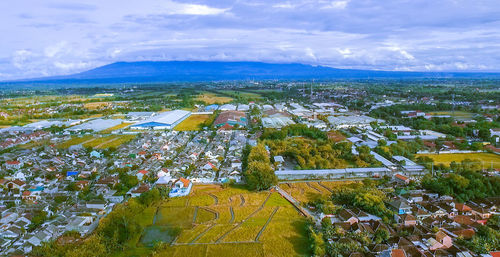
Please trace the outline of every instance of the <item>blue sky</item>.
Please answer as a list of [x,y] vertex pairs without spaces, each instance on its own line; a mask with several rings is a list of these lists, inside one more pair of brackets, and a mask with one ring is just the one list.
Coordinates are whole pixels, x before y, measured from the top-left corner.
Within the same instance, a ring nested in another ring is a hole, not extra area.
[[248,1],[242,0],[185,1],[147,0],[136,1],[130,0],[23,0],[11,1],[0,1],[0,80],[68,74],[82,71],[117,61],[162,60],[214,60],[237,61],[292,62],[322,65],[341,68],[424,71],[500,71],[500,5],[497,0],[322,0],[277,1],[269,0]]

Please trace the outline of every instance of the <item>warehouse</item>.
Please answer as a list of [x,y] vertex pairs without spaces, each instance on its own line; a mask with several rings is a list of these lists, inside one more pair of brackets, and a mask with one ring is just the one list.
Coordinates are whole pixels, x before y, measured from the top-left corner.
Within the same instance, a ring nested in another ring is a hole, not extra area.
[[130,126],[131,129],[156,129],[154,130],[163,129],[172,129],[178,124],[191,115],[191,111],[179,110],[172,111],[161,113],[146,120],[135,124]]
[[338,129],[340,128],[359,127],[369,127],[371,122],[383,122],[382,120],[378,120],[364,115],[359,115],[361,116],[340,116],[336,117],[332,116],[328,117],[328,121],[332,124],[332,126]]
[[275,171],[276,176],[281,180],[287,180],[310,179],[329,179],[352,178],[356,178],[378,176],[382,176],[390,173],[390,169],[383,167],[374,167],[370,168],[357,168],[335,169],[311,170],[279,170]]
[[93,131],[98,132],[118,125],[122,123],[124,121],[120,119],[94,119],[79,125],[74,126],[70,128],[66,129],[66,131]]
[[291,118],[282,116],[277,116],[279,117],[268,117],[262,118],[262,124],[264,128],[280,128],[284,127],[288,125],[295,124],[295,123]]

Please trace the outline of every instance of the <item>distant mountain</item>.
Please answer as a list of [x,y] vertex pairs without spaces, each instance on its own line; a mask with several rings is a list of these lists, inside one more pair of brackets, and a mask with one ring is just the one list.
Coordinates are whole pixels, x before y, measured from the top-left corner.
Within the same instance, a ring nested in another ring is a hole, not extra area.
[[338,69],[322,66],[316,66],[294,63],[285,64],[254,62],[216,62],[194,61],[168,61],[160,62],[147,61],[143,62],[118,62],[73,75],[43,78],[23,80],[13,83],[27,83],[36,84],[51,83],[55,84],[66,83],[115,83],[174,82],[213,81],[236,80],[307,80],[314,79],[323,80],[346,79],[409,78],[500,78],[500,73],[449,72],[411,72]]

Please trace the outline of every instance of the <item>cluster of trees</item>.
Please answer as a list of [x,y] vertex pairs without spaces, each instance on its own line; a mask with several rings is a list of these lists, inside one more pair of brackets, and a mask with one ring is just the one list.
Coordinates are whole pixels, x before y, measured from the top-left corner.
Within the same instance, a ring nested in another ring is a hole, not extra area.
[[[434,177],[427,175],[422,179],[422,186],[426,189],[433,191],[442,195],[451,195],[461,202],[492,196],[496,196],[500,195],[500,178],[495,176],[491,177],[485,176],[480,172],[467,169],[468,165],[464,159],[464,165],[458,165],[463,167],[455,171],[455,173],[450,173]],[[462,169],[465,165],[466,169]]]
[[311,139],[322,140],[327,140],[328,138],[327,133],[318,129],[313,127],[309,127],[304,124],[294,124],[283,127],[279,130],[275,129],[265,129],[263,133],[259,139],[266,140],[266,139],[273,140],[283,140],[289,137],[298,137],[296,136],[306,137]]
[[414,155],[423,147],[423,140],[417,139],[413,141],[402,141],[400,140],[388,146],[385,141],[381,139],[378,143],[378,146],[374,148],[374,152],[375,152],[388,159],[390,159],[394,156],[402,156],[406,157],[410,159],[414,159]]
[[476,234],[469,240],[460,239],[458,242],[466,246],[474,252],[478,254],[488,254],[493,251],[497,251],[500,250],[500,231],[498,231],[498,226],[490,226],[488,223],[488,226],[480,226]]
[[46,242],[39,247],[35,247],[31,254],[34,256],[54,256],[58,257],[69,256],[79,257],[96,256],[110,256],[118,251],[121,251],[127,247],[127,243],[136,238],[138,234],[142,233],[143,228],[141,224],[141,214],[145,209],[162,199],[167,195],[165,190],[154,188],[148,192],[144,193],[139,197],[130,199],[127,203],[117,206],[114,210],[101,220],[98,227],[95,232],[87,238],[75,243],[65,244],[61,244],[56,241]]
[[263,144],[259,144],[252,148],[246,157],[244,161],[244,165],[243,176],[246,182],[248,187],[252,190],[257,190],[257,191],[269,189],[272,186],[277,184],[277,178],[271,165],[269,154]]
[[373,183],[362,182],[364,183],[354,183],[347,185],[343,187],[336,188],[332,194],[332,199],[334,203],[352,207],[358,208],[364,211],[378,216],[382,218],[386,223],[392,219],[394,212],[388,209],[385,204],[388,199],[385,193],[375,187]]
[[[424,117],[410,118],[412,119],[405,118],[401,115],[401,111],[414,110],[420,110],[425,112],[438,111],[448,111],[452,109],[451,104],[439,104],[435,105],[419,104],[413,104],[411,105],[396,105],[374,109],[370,112],[372,116],[383,119],[392,124],[400,124],[419,130],[427,129],[437,131],[455,137],[459,137],[463,138],[468,136],[471,137],[476,136],[485,141],[492,141],[490,129],[500,127],[500,120],[491,122],[487,121],[482,117],[474,117],[479,122],[473,123],[469,123],[462,127],[456,125],[454,118],[436,117],[429,119],[425,119]],[[460,144],[464,149],[469,147],[467,144]],[[390,137],[392,135],[385,135]]]

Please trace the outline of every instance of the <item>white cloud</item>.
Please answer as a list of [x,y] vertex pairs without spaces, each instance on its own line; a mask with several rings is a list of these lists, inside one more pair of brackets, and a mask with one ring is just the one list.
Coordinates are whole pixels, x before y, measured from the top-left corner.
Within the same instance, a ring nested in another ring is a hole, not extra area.
[[195,4],[189,4],[174,2],[173,1],[166,4],[168,9],[167,12],[168,14],[191,15],[217,15],[222,14],[228,11],[229,9],[216,8],[205,5]]
[[351,1],[349,0],[345,0],[341,1],[333,1],[327,4],[322,7],[324,9],[330,9],[328,8],[335,9],[345,9],[349,3]]

